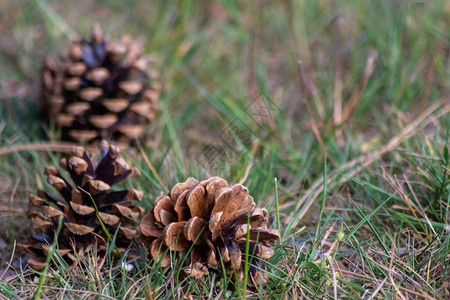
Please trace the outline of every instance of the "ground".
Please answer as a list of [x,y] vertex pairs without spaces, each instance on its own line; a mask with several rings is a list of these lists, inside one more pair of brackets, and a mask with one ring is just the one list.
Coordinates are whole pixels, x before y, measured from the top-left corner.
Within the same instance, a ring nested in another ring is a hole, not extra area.
[[[42,297],[55,298],[213,298],[241,297],[270,298],[447,299],[450,293],[450,199],[448,142],[450,133],[450,3],[446,1],[334,1],[330,0],[254,1],[103,1],[83,0],[71,3],[61,1],[0,1],[0,191],[0,296],[6,298],[29,298],[39,290]],[[141,189],[145,194],[142,204],[147,209],[152,207],[154,199],[167,188],[191,176],[201,179],[216,175],[247,186],[257,205],[269,209],[270,227],[279,229],[283,236],[267,266],[267,285],[246,289],[246,284],[214,275],[198,281],[180,276],[180,268],[165,272],[149,261],[128,272],[116,263],[97,268],[100,261],[87,259],[79,263],[92,266],[86,270],[74,268],[62,273],[61,266],[50,266],[38,290],[39,279],[45,274],[13,268],[20,257],[14,247],[32,232],[26,214],[29,194],[46,185],[43,171],[46,165],[56,165],[64,146],[57,138],[58,130],[39,115],[40,87],[40,69],[45,55],[56,56],[77,35],[88,35],[94,23],[98,23],[106,34],[115,38],[125,35],[143,41],[146,51],[156,53],[163,88],[160,117],[148,128],[151,137],[125,151],[125,159],[142,171],[141,177],[126,182]]]

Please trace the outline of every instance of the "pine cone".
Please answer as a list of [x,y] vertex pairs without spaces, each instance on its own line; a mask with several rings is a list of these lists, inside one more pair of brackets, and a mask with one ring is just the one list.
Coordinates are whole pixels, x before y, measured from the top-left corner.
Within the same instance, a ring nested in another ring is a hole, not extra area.
[[43,92],[43,106],[45,115],[58,126],[62,128],[62,139],[77,142],[91,142],[105,138],[112,138],[125,145],[132,139],[143,134],[148,124],[154,120],[158,111],[158,101],[161,85],[158,81],[158,72],[148,67],[153,62],[152,56],[142,56],[142,48],[125,37],[120,40],[109,40],[103,37],[101,30],[96,26],[90,39],[79,39],[74,41],[69,53],[62,53],[60,63],[49,57],[45,61],[42,72]]
[[55,197],[41,190],[36,195],[30,195],[27,215],[31,222],[32,226],[38,233],[29,238],[30,243],[20,245],[21,250],[33,254],[28,263],[33,269],[40,269],[44,266],[49,244],[53,243],[58,223],[59,216],[63,216],[63,223],[61,231],[58,237],[58,250],[61,256],[73,259],[74,252],[79,253],[97,244],[101,250],[105,248],[107,238],[98,218],[101,219],[111,236],[119,229],[116,239],[116,246],[123,249],[131,245],[138,234],[137,222],[144,213],[144,209],[138,205],[133,205],[132,200],[142,200],[143,192],[134,189],[118,191],[111,190],[111,186],[130,176],[135,176],[141,173],[135,168],[130,168],[120,155],[120,150],[104,141],[101,146],[102,158],[95,167],[83,147],[73,147],[71,151],[72,155],[69,159],[63,158],[60,162],[61,167],[68,172],[73,182],[73,186],[62,177],[57,168],[52,166],[47,167],[45,171],[48,182],[59,192],[62,197]]
[[224,263],[227,276],[237,274],[239,280],[244,277],[244,264],[247,241],[247,233],[249,237],[249,254],[252,255],[249,273],[254,282],[258,284],[266,281],[257,268],[265,268],[264,259],[270,258],[273,254],[271,247],[279,237],[277,230],[267,230],[268,214],[266,209],[255,208],[254,200],[248,193],[248,189],[240,184],[230,185],[223,179],[218,177],[212,177],[203,181],[192,178],[187,179],[184,183],[178,183],[173,187],[168,195],[160,195],[155,201],[154,208],[142,218],[140,225],[141,234],[148,238],[144,243],[150,250],[151,257],[159,261],[163,267],[170,265],[171,252],[190,251],[190,265],[185,271],[198,279],[212,270],[221,270],[220,258]]

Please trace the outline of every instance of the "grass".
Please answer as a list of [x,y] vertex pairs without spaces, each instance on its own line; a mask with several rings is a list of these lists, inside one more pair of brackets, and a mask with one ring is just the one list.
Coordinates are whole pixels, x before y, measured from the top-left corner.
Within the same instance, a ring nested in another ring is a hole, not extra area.
[[[41,277],[46,276],[40,292],[43,298],[166,299],[189,297],[208,298],[262,298],[445,299],[450,293],[450,212],[449,158],[450,37],[447,29],[450,25],[450,7],[447,1],[308,1],[142,1],[138,2],[81,0],[70,5],[60,1],[18,1],[1,3],[0,50],[0,226],[0,298],[30,298],[36,291]],[[49,145],[48,137],[57,144],[55,129],[47,126],[38,113],[40,59],[47,53],[55,54],[70,43],[68,38],[75,33],[86,35],[97,21],[107,34],[117,37],[123,34],[145,39],[145,48],[158,54],[164,87],[161,103],[161,116],[151,128],[155,138],[153,142],[142,142],[143,156],[137,147],[126,152],[126,159],[143,173],[133,184],[145,192],[143,206],[149,209],[157,195],[190,176],[202,178],[212,175],[222,176],[230,182],[244,182],[259,206],[269,209],[273,228],[280,226],[282,238],[267,266],[268,284],[245,291],[241,284],[213,274],[198,281],[181,276],[182,269],[164,270],[153,260],[136,262],[133,270],[127,270],[109,255],[98,261],[94,252],[79,259],[78,265],[69,269],[56,255],[46,275],[17,266],[13,273],[9,263],[18,260],[19,255],[12,256],[15,243],[31,232],[26,216],[27,196],[46,184],[42,174],[46,164],[57,165],[61,148],[54,146],[55,151],[42,151]]]

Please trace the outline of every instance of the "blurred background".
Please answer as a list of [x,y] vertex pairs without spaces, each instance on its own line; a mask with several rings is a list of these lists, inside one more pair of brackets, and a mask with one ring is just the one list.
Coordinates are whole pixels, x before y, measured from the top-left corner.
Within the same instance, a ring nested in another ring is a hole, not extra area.
[[[283,228],[301,227],[292,221],[292,211],[298,211],[304,226],[315,228],[320,207],[311,188],[328,172],[341,170],[341,166],[387,145],[422,113],[435,106],[447,111],[450,89],[450,2],[443,0],[426,1],[386,0],[360,1],[343,0],[239,1],[90,1],[0,0],[0,148],[54,139],[54,130],[38,113],[43,58],[47,55],[57,56],[76,36],[90,36],[93,24],[99,24],[106,36],[117,38],[126,35],[143,42],[145,50],[156,54],[163,89],[160,117],[151,127],[152,139],[143,142],[143,146],[166,185],[170,186],[188,176],[204,177],[214,175],[227,177],[230,182],[244,180],[260,206],[274,207],[273,177],[278,177]],[[5,251],[0,263],[9,259],[14,240],[25,232],[27,195],[43,184],[41,176],[45,162],[58,160],[51,154],[33,151],[24,151],[0,156],[0,225],[8,230],[0,232],[0,252]],[[393,143],[398,152],[386,151],[375,167],[365,165],[357,177],[388,193],[397,192],[382,174],[412,174],[422,164],[402,157],[401,151],[426,156],[449,153],[444,147],[449,121],[448,115],[428,122],[434,126],[420,129],[418,138],[401,145]],[[377,205],[376,196],[367,196],[367,186],[351,182],[346,185],[330,186],[328,193],[329,221],[347,219],[350,226],[354,220],[352,198],[369,211]],[[146,207],[150,207],[153,199],[164,189],[132,148],[128,154],[143,171],[144,176],[139,183],[146,193]],[[380,227],[392,222],[391,229],[396,230],[402,226],[391,220],[378,219]],[[429,195],[425,190],[419,199],[426,199]],[[340,213],[331,208],[342,208]]]

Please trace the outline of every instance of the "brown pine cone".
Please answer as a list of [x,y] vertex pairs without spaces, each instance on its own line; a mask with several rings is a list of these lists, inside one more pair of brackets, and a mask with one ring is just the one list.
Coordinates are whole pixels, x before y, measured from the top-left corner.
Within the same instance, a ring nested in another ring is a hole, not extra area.
[[141,191],[133,189],[118,191],[112,191],[111,186],[130,176],[135,176],[141,174],[137,168],[130,168],[120,155],[120,150],[114,146],[109,146],[107,142],[102,142],[102,158],[97,164],[93,164],[91,158],[82,147],[73,147],[71,151],[72,155],[69,159],[63,158],[60,162],[61,167],[71,176],[72,184],[65,180],[56,167],[50,166],[46,168],[45,172],[48,182],[59,192],[60,196],[53,196],[41,190],[36,195],[30,195],[27,215],[36,233],[29,238],[29,243],[20,245],[20,250],[32,254],[27,263],[34,269],[40,269],[44,267],[49,246],[54,240],[59,217],[63,215],[63,226],[57,239],[59,254],[65,258],[73,259],[73,254],[82,252],[97,244],[100,250],[105,249],[107,238],[99,220],[101,219],[111,236],[119,229],[116,239],[116,246],[123,250],[132,244],[133,240],[138,237],[137,223],[145,211],[141,206],[133,204],[133,200],[141,200],[143,195]]
[[259,284],[266,280],[257,268],[265,268],[264,260],[270,258],[273,254],[271,247],[279,237],[278,231],[267,229],[268,214],[266,209],[255,208],[254,200],[248,193],[248,189],[240,184],[230,185],[223,179],[216,176],[200,182],[194,178],[189,178],[185,182],[176,184],[171,190],[169,195],[161,195],[155,201],[154,208],[142,218],[140,225],[141,233],[148,238],[144,243],[150,250],[151,256],[160,262],[163,267],[170,265],[170,256],[175,252],[190,251],[190,265],[185,271],[198,279],[212,270],[221,270],[221,258],[225,264],[226,275],[236,274],[239,280],[244,277],[245,254],[248,236],[250,262],[249,275],[254,283]]
[[54,121],[62,130],[62,140],[79,142],[91,142],[111,137],[123,145],[144,133],[147,125],[154,120],[158,112],[158,99],[162,85],[158,80],[158,71],[149,67],[154,59],[150,56],[143,56],[142,47],[125,37],[120,40],[109,40],[103,37],[101,30],[98,26],[94,28],[91,38],[75,40],[69,52],[61,54],[61,59],[57,61],[49,57],[45,61],[42,72],[43,94],[43,111],[50,121]]

